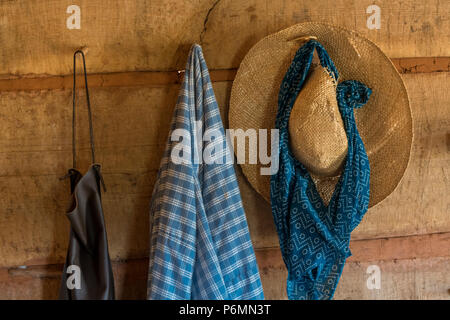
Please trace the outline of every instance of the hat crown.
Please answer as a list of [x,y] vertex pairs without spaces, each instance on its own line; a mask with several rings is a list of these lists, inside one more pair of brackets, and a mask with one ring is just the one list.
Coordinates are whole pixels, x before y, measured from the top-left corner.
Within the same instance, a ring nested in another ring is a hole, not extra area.
[[336,82],[329,74],[327,69],[317,65],[311,67],[302,89],[298,95],[295,102],[290,115],[289,122],[290,147],[294,156],[312,173],[322,176],[333,176],[338,174],[345,160],[348,149],[348,143],[343,121],[339,109],[336,96]]

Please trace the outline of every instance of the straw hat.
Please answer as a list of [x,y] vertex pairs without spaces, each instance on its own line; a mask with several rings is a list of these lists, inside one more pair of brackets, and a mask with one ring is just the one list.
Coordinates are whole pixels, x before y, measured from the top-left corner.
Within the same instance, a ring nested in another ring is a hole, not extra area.
[[[356,123],[368,155],[371,169],[370,184],[370,207],[380,202],[394,190],[400,181],[408,164],[412,140],[412,121],[407,92],[400,76],[390,60],[374,43],[354,32],[337,27],[319,23],[301,23],[264,38],[251,48],[241,63],[234,81],[231,94],[229,114],[229,128],[234,129],[273,129],[278,108],[278,94],[281,82],[296,52],[308,38],[316,38],[327,51],[339,73],[339,82],[347,80],[358,80],[373,90],[367,105],[355,111]],[[337,105],[335,93],[336,84],[322,67],[316,66],[311,68],[304,85],[293,107],[289,122],[291,149],[296,157],[309,170],[318,190],[325,202],[329,201],[339,177],[347,151],[347,141],[342,121]],[[246,163],[241,165],[244,174],[250,183],[263,198],[270,202],[270,176],[260,174],[260,169],[268,165]],[[250,145],[246,143],[246,152],[247,159]]]

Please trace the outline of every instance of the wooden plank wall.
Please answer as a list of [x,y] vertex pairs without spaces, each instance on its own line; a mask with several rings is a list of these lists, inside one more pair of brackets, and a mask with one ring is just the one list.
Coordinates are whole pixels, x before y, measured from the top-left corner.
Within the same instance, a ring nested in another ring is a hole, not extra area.
[[[0,2],[0,166],[0,299],[55,299],[68,241],[69,225],[64,213],[68,198],[68,183],[59,179],[71,165],[71,74],[73,51],[84,46],[86,51],[98,157],[109,190],[104,195],[104,208],[118,294],[121,299],[145,299],[149,231],[148,220],[148,205],[179,86],[178,70],[183,68],[190,45],[195,42],[202,45],[225,124],[232,81],[237,67],[251,46],[264,36],[299,22],[312,21],[326,22],[355,30],[377,43],[394,62],[401,73],[409,94],[413,117],[414,135],[411,159],[403,180],[395,192],[381,204],[371,209],[352,236],[351,249],[353,253],[346,266],[336,293],[336,299],[450,299],[450,214],[449,210],[450,90],[450,18],[450,2],[435,0],[374,1],[332,0],[301,1],[295,0],[221,0],[107,1],[94,0],[60,1],[51,0],[35,1],[20,0]],[[269,206],[250,186],[237,167],[239,182],[267,299],[284,299],[286,273],[278,248],[278,242]],[[89,164],[87,117],[80,107],[78,132],[80,168],[85,171]],[[81,30],[66,29],[66,7],[75,3],[81,7]],[[366,8],[373,3],[381,8],[381,30],[368,30]],[[369,290],[366,285],[369,265],[378,265],[381,271],[381,289]],[[80,89],[80,102],[85,97]]]

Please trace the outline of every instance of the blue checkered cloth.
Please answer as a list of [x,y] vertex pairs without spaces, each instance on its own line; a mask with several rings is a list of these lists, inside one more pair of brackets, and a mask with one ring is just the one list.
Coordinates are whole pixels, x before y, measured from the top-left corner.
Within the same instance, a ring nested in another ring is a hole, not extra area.
[[[183,82],[175,109],[165,153],[161,163],[151,202],[151,243],[148,280],[148,299],[264,299],[260,277],[236,178],[233,164],[224,160],[230,159],[231,154],[226,142],[223,126],[207,68],[200,46],[194,45],[191,49]],[[212,147],[215,142],[225,144],[224,152],[211,153],[218,163],[207,164],[196,161],[195,157],[202,154],[208,147]],[[181,130],[189,132],[190,136],[181,139],[189,149],[185,154],[178,152],[178,141],[172,141],[171,136]],[[204,133],[208,129],[221,133],[202,146],[194,143],[195,137]],[[190,158],[188,162],[174,161],[170,156],[174,153]]]

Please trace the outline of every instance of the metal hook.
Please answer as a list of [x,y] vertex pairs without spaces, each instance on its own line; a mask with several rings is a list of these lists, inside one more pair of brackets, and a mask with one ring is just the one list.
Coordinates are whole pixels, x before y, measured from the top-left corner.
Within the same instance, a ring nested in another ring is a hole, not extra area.
[[84,54],[82,55],[87,55],[87,54],[89,50],[87,46],[83,46],[81,47],[75,51],[75,54],[81,52]]
[[177,75],[176,73],[177,77],[177,83],[182,83],[183,79],[183,76],[185,72],[185,70],[178,70],[176,71]]

